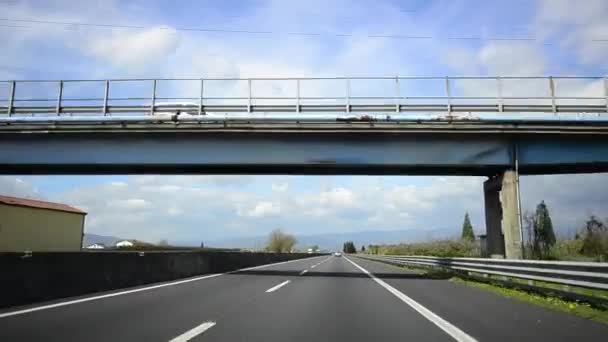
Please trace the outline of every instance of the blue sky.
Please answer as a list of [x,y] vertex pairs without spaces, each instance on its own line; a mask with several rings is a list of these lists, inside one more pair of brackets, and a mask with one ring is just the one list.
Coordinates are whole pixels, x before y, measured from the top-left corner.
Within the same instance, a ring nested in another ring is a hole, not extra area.
[[[57,79],[151,77],[266,77],[331,76],[409,76],[482,75],[505,76],[560,75],[607,75],[608,69],[608,38],[608,2],[601,0],[572,1],[566,0],[423,0],[251,1],[156,1],[17,1],[0,2],[0,37],[3,52],[0,56],[0,79]],[[63,201],[88,209],[87,228],[89,232],[154,240],[197,240],[202,231],[211,238],[264,234],[277,226],[299,233],[393,229],[453,228],[456,235],[465,210],[471,212],[476,231],[483,232],[482,178],[400,177],[268,177],[257,176],[163,177],[112,176],[104,177],[0,177],[0,192]],[[524,207],[528,209],[544,198],[554,210],[558,226],[565,230],[576,228],[590,212],[604,217],[608,208],[608,178],[605,174],[572,176],[527,177],[522,180]],[[33,23],[26,20],[143,26],[137,29]],[[569,88],[578,94],[601,94],[600,83],[578,82]],[[458,89],[464,93],[478,93],[485,90],[474,83]],[[258,32],[242,33],[184,31],[180,28]],[[381,38],[377,35],[433,37],[428,39]],[[495,40],[491,38],[531,38],[535,40]],[[307,37],[288,33],[316,33]],[[525,89],[536,90],[532,84]]]

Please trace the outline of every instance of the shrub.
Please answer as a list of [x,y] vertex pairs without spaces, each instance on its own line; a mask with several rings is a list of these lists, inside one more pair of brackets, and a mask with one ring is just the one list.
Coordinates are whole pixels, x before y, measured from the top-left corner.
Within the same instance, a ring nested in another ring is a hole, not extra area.
[[552,246],[547,256],[547,259],[554,260],[569,260],[573,261],[586,259],[580,253],[583,246],[583,240],[579,239],[561,239],[556,241],[555,245]]
[[291,251],[296,243],[296,238],[292,235],[285,233],[280,229],[274,229],[270,234],[267,247],[266,248],[267,251],[278,253],[287,253]]
[[608,227],[602,222],[592,215],[587,222],[585,228],[585,237],[580,251],[585,255],[595,257],[601,260],[608,258]]
[[478,242],[463,240],[441,240],[441,241],[407,244],[391,245],[381,246],[382,254],[407,255],[435,256],[440,257],[480,257],[480,248]]

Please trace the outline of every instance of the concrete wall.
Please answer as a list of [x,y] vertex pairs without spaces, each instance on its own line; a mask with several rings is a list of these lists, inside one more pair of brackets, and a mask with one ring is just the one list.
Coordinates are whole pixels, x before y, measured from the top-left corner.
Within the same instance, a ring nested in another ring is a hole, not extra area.
[[0,253],[0,307],[8,307],[61,298],[81,295],[177,279],[209,273],[220,273],[248,267],[314,256],[309,254],[242,253],[236,252],[77,252],[73,253],[33,253],[30,257],[19,253]]
[[43,251],[79,251],[81,247],[85,215],[45,209],[24,207],[0,204],[0,252]]

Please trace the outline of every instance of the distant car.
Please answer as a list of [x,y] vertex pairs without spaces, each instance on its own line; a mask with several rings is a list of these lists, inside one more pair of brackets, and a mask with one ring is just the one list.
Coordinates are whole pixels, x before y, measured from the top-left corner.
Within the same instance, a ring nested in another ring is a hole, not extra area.
[[339,252],[334,252],[334,256],[336,257],[340,257],[343,255]]

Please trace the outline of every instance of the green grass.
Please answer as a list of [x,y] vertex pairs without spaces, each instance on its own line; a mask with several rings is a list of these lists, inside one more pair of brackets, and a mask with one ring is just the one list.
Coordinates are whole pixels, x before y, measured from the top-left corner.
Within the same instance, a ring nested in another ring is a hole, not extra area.
[[[560,290],[590,296],[604,299],[608,299],[608,291],[604,290],[595,289],[591,289],[573,286],[567,286],[558,284],[539,281],[534,280],[533,283],[534,286],[550,289]],[[515,283],[524,284],[528,284],[528,280],[508,277],[508,281]],[[500,279],[502,277],[495,276],[490,276],[491,278]]]
[[425,275],[428,279],[450,279],[453,275],[452,273],[437,269],[423,269],[415,267],[403,266],[395,264],[387,263],[388,266],[401,270],[406,270],[409,272],[421,275]]
[[485,290],[509,298],[541,306],[553,310],[570,313],[583,318],[592,320],[606,324],[608,324],[608,310],[603,310],[595,308],[587,303],[582,303],[575,301],[564,300],[564,299],[536,294],[521,290],[507,288],[491,284],[485,283],[454,277],[450,281]]

